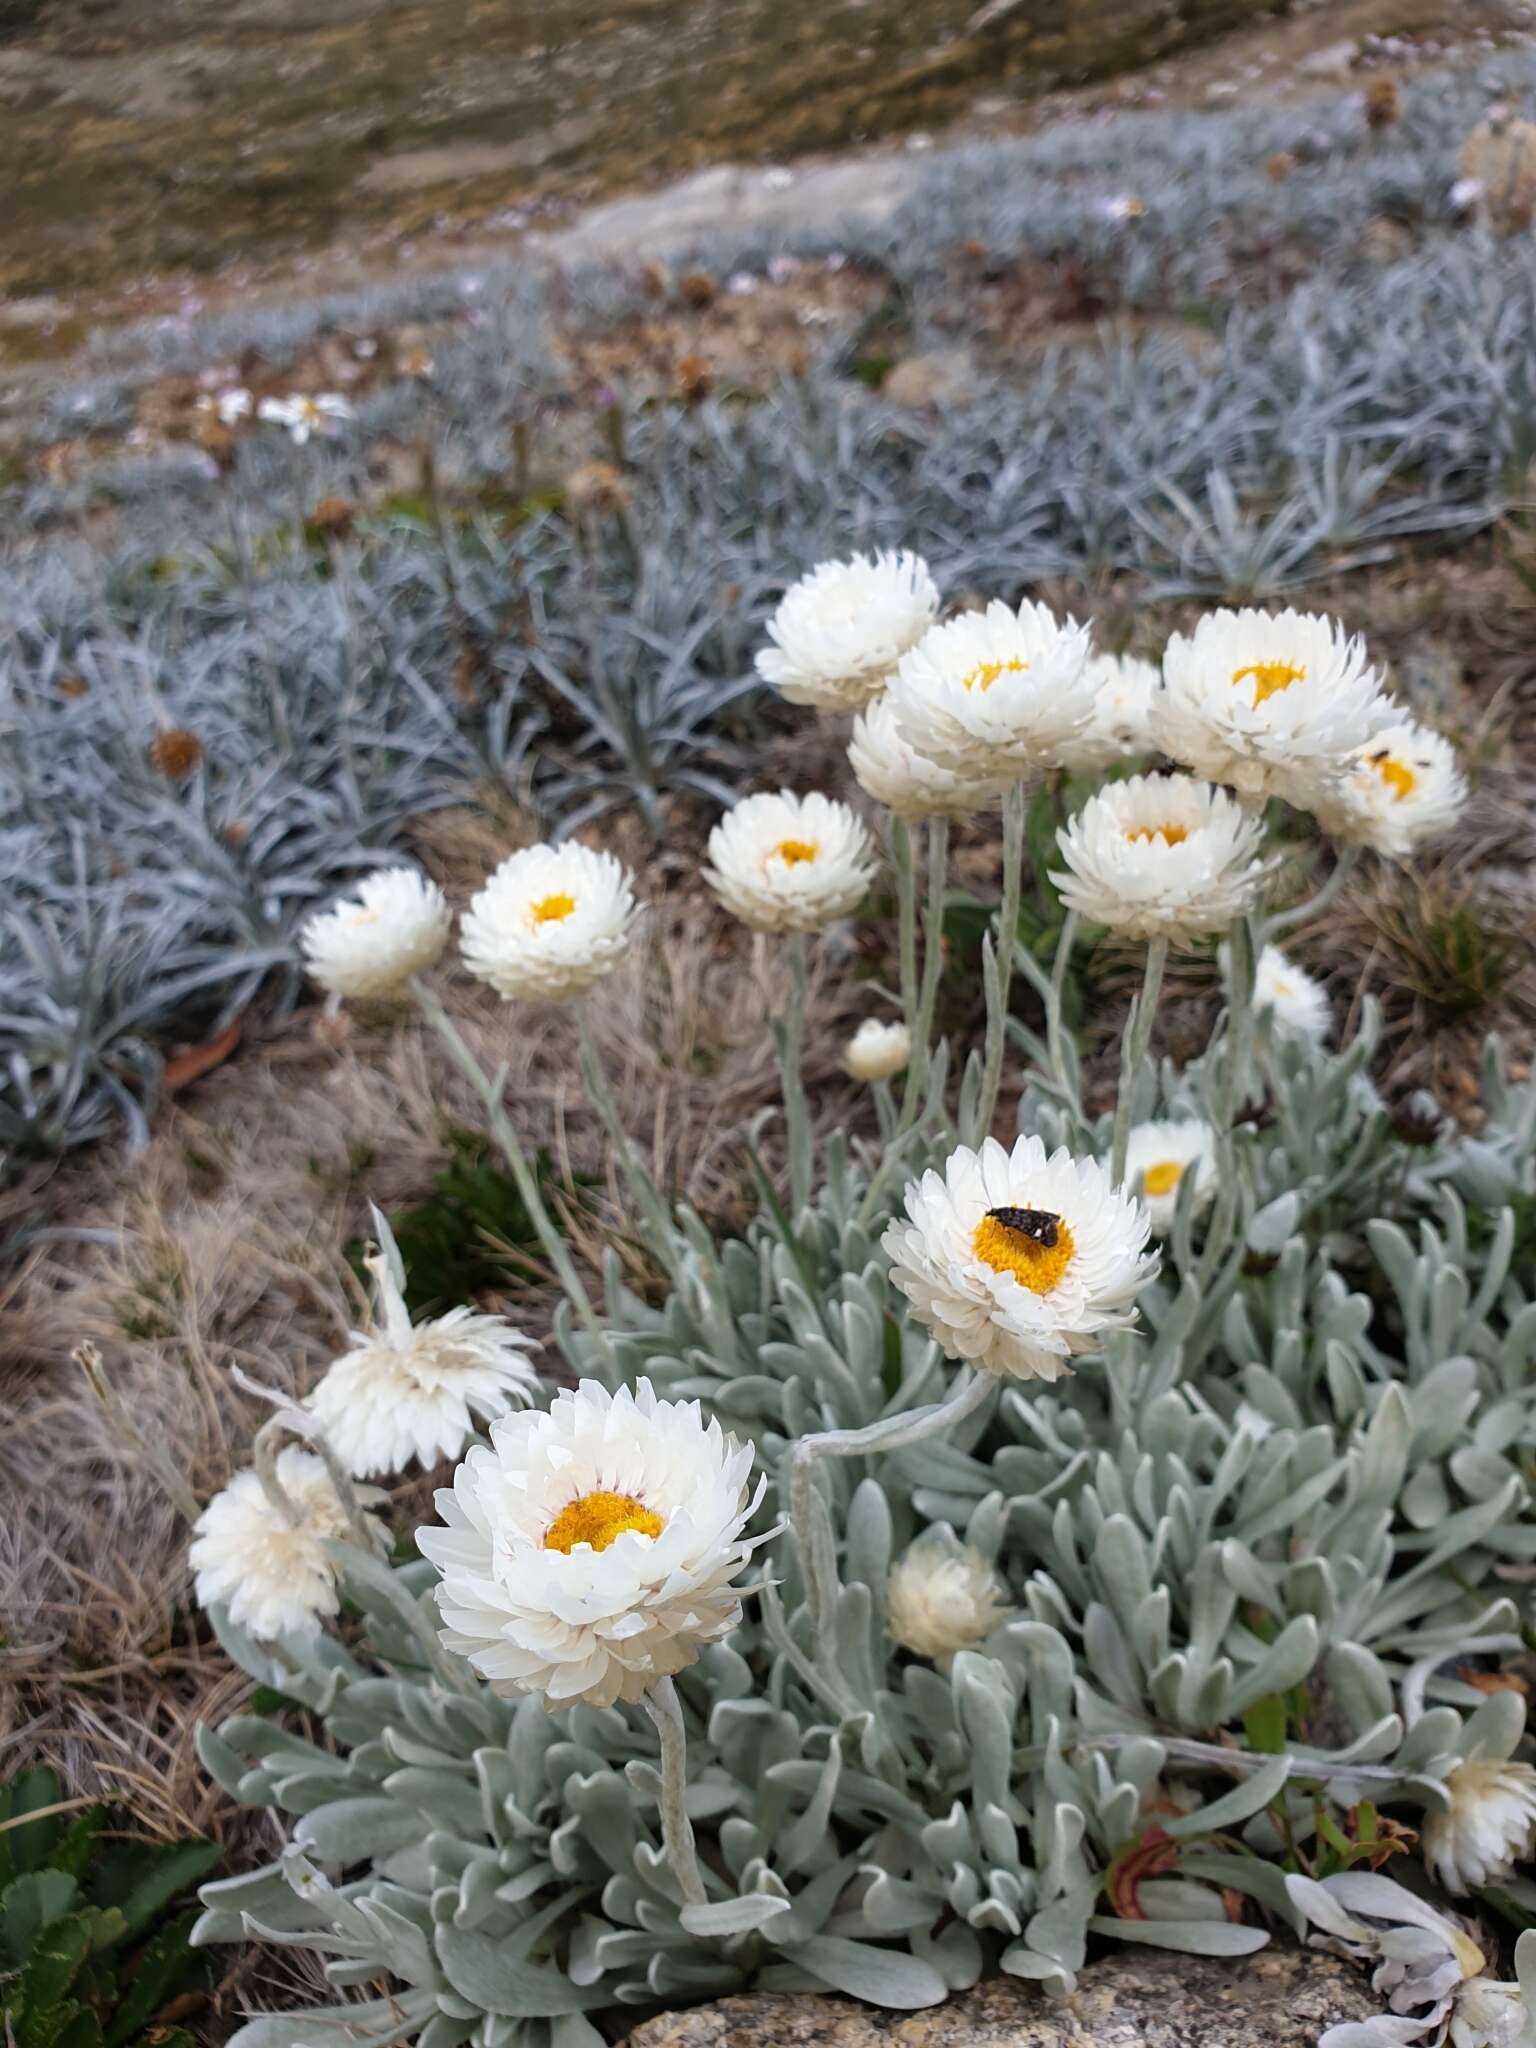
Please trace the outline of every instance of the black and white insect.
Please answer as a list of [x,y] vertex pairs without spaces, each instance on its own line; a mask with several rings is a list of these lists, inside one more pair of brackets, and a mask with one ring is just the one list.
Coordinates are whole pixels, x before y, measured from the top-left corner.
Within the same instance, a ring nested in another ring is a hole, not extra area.
[[1031,1239],[1045,1249],[1054,1249],[1058,1242],[1058,1226],[1061,1219],[1056,1213],[1030,1208],[1001,1206],[990,1209],[987,1213],[990,1219],[998,1222],[1008,1229]]

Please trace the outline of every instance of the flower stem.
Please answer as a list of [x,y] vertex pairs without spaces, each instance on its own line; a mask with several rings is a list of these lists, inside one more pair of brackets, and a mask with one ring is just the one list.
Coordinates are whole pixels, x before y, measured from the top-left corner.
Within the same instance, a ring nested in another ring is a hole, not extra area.
[[1149,1048],[1160,989],[1169,948],[1168,939],[1159,937],[1149,941],[1141,991],[1128,1015],[1122,1036],[1121,1063],[1113,1130],[1112,1183],[1117,1187],[1123,1182],[1130,1126],[1131,1111],[1138,1077]]
[[1079,925],[1078,912],[1069,911],[1064,920],[1057,942],[1046,1003],[1047,1045],[1053,1075],[1063,1096],[1073,1107],[1080,1126],[1082,1122],[1081,1106],[1066,1063],[1063,1018],[1064,984]]
[[933,1020],[944,957],[943,922],[948,870],[949,819],[941,815],[930,818],[927,825],[927,896],[924,917],[924,947],[922,976],[899,1127],[907,1129],[918,1113],[931,1062]]
[[1242,1084],[1249,1067],[1255,965],[1257,957],[1258,919],[1245,919],[1233,924],[1228,941],[1229,998],[1215,1119],[1218,1154],[1218,1194],[1207,1231],[1197,1278],[1203,1289],[1208,1286],[1223,1254],[1237,1208],[1238,1191],[1233,1131],[1242,1102]]
[[656,1729],[659,1743],[662,1781],[661,1818],[663,1842],[686,1906],[707,1904],[707,1895],[699,1866],[692,1826],[686,1811],[686,1730],[673,1678],[666,1676],[659,1678],[642,1700]]
[[802,1077],[802,1061],[807,993],[807,947],[804,933],[790,933],[787,948],[791,972],[790,996],[778,1035],[790,1174],[791,1220],[796,1219],[810,1199],[812,1170],[811,1139],[808,1112]]
[[584,998],[577,1001],[580,1066],[587,1092],[600,1116],[631,1193],[650,1234],[655,1252],[676,1285],[680,1268],[676,1236],[669,1210],[639,1151],[631,1139],[607,1081],[602,1058],[592,1029],[590,1003]]
[[1273,940],[1276,934],[1302,926],[1324,913],[1336,900],[1359,860],[1361,848],[1347,845],[1340,848],[1332,871],[1322,887],[1300,905],[1267,920],[1262,926],[1256,950]]
[[1022,888],[1022,867],[1027,805],[1026,787],[1021,781],[1008,789],[1003,802],[1003,868],[998,937],[987,994],[987,1015],[983,1079],[970,1141],[978,1144],[990,1131],[999,1092]]
[[918,1002],[916,881],[911,833],[907,823],[902,817],[893,817],[890,826],[890,852],[897,885],[900,983],[903,1020],[910,1032],[915,1029]]
[[861,1428],[829,1431],[799,1438],[790,1450],[789,1520],[800,1563],[820,1664],[827,1673],[837,1676],[836,1610],[840,1588],[831,1544],[817,1541],[814,1469],[817,1458],[866,1456],[892,1452],[942,1433],[981,1406],[994,1388],[995,1378],[983,1370],[962,1371],[949,1395],[939,1403],[908,1413],[889,1416]]
[[607,1337],[567,1247],[548,1214],[531,1167],[503,1105],[501,1080],[487,1076],[435,994],[416,979],[410,984],[419,1009],[440,1038],[453,1063],[474,1088],[484,1106],[491,1131],[511,1173],[518,1192],[553,1269],[581,1321],[607,1347]]

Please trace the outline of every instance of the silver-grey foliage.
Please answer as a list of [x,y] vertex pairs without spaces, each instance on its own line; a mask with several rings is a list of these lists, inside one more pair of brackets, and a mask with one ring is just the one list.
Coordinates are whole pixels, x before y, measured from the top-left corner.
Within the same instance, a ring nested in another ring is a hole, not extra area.
[[[1513,1088],[1489,1048],[1484,1135],[1405,1145],[1366,1079],[1375,1022],[1337,1056],[1261,1031],[1255,1069],[1277,1115],[1242,1126],[1222,1168],[1230,1194],[1203,1223],[1181,1202],[1161,1277],[1140,1297],[1146,1327],[1057,1385],[1003,1381],[953,1435],[886,1458],[823,1460],[822,1494],[840,1572],[830,1661],[818,1652],[789,1535],[768,1547],[754,1618],[678,1678],[692,1759],[688,1801],[710,1900],[685,1908],[660,1842],[649,1728],[638,1714],[503,1703],[432,1645],[431,1571],[338,1552],[360,1625],[350,1637],[262,1648],[216,1616],[226,1647],[254,1677],[306,1706],[318,1741],[274,1715],[243,1714],[200,1736],[202,1759],[231,1797],[285,1814],[290,1845],[272,1866],[207,1886],[199,1940],[289,1942],[318,1952],[337,1991],[368,1984],[371,1998],[328,2011],[363,2040],[596,2048],[595,2021],[744,1987],[839,1990],[889,2006],[923,2006],[997,1968],[1069,1991],[1095,1937],[1229,1956],[1259,1948],[1273,1925],[1304,1932],[1280,1859],[1364,1799],[1413,1821],[1447,1800],[1446,1774],[1476,1748],[1508,1756],[1523,1710],[1468,1683],[1467,1661],[1520,1643],[1516,1593],[1536,1550],[1527,1512],[1536,1427],[1536,1327],[1529,1200],[1536,1169],[1536,1083]],[[650,1310],[609,1271],[605,1341],[561,1324],[567,1363],[617,1384],[643,1371],[670,1397],[698,1396],[784,1472],[791,1438],[910,1410],[938,1391],[943,1363],[889,1283],[878,1234],[924,1144],[860,1160],[831,1144],[819,1201],[793,1221],[772,1197],[745,1238],[720,1244],[686,1216],[684,1279],[663,1311]],[[1002,1571],[1013,1611],[980,1648],[938,1666],[901,1653],[885,1631],[886,1574],[903,1545],[933,1523],[947,1523]],[[1107,1144],[1108,1125],[1082,1123],[1071,1052],[1020,1104],[1024,1124],[1085,1151]],[[1143,1073],[1136,1112],[1211,1113],[1221,1076],[1214,1052],[1184,1070]],[[252,2020],[240,2048],[300,2048],[322,2016],[290,2013]],[[1160,1856],[1124,1918],[1112,1887],[1123,1858],[1154,1839]]]
[[[937,154],[896,220],[782,238],[718,238],[696,254],[721,271],[790,250],[862,268],[913,348],[970,341],[992,275],[1058,294],[1071,331],[1096,312],[1118,322],[1094,347],[1055,346],[979,380],[974,400],[939,417],[891,407],[848,375],[859,347],[833,342],[802,379],[688,408],[613,399],[631,508],[616,517],[504,516],[523,450],[563,436],[572,380],[550,331],[594,331],[655,310],[648,284],[613,264],[549,274],[518,257],[471,278],[447,272],[286,307],[159,323],[101,344],[102,376],[57,394],[34,423],[36,441],[121,432],[148,380],[253,352],[278,372],[321,340],[435,322],[433,381],[383,381],[343,437],[294,450],[275,429],[245,433],[228,476],[193,449],[97,455],[63,479],[12,485],[0,562],[0,870],[10,879],[0,937],[0,1146],[9,1154],[76,1143],[152,1093],[163,1045],[216,1026],[264,983],[279,1000],[291,988],[294,923],[313,902],[396,843],[411,815],[489,781],[542,808],[552,830],[625,796],[660,824],[673,794],[716,796],[742,773],[738,743],[768,712],[746,689],[750,640],[780,580],[858,546],[916,546],[948,588],[1013,597],[1037,579],[1119,580],[1150,595],[1275,599],[1425,535],[1462,535],[1496,519],[1536,452],[1529,337],[1536,319],[1536,242],[1491,243],[1448,208],[1459,143],[1493,91],[1520,93],[1536,73],[1524,54],[1409,85],[1401,122],[1374,135],[1348,96],[1271,110],[1126,117]],[[447,514],[388,490],[358,539],[334,550],[298,531],[322,495],[378,503],[381,450],[432,446]],[[199,773],[171,787],[145,769],[146,744],[164,726],[192,731],[205,750]],[[127,965],[110,997],[93,969],[107,932]],[[1140,218],[1110,218],[1108,199],[1139,198]],[[1266,174],[1271,151],[1294,161],[1284,178]]]

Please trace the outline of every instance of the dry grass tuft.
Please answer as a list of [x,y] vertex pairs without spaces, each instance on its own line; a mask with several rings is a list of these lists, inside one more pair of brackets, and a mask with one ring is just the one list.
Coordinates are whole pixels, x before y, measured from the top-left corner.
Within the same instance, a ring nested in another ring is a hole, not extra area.
[[[84,1338],[95,1343],[132,1413],[204,1499],[240,1465],[264,1412],[231,1386],[230,1366],[300,1393],[344,1344],[361,1306],[344,1247],[366,1229],[369,1200],[388,1211],[420,1198],[448,1157],[451,1131],[479,1124],[473,1098],[406,1012],[372,1011],[329,1044],[314,1013],[291,1020],[172,1103],[150,1147],[131,1162],[102,1150],[58,1177],[53,1194],[82,1237],[46,1243],[12,1284],[8,1319],[16,1331],[0,1443],[0,1483],[9,1504],[1,1551],[0,1737],[8,1767],[45,1756],[75,1789],[123,1798],[141,1826],[165,1833],[223,1825],[190,1745],[196,1720],[228,1711],[245,1683],[210,1645],[189,1603],[184,1528],[131,1447],[117,1440],[69,1353]],[[785,994],[782,952],[725,919],[695,885],[663,895],[633,956],[594,1000],[594,1022],[626,1120],[661,1180],[729,1230],[751,1212],[737,1131],[775,1089],[766,1019]],[[591,1268],[627,1231],[628,1204],[578,1080],[570,1015],[508,1008],[458,978],[451,991],[462,1028],[487,1068],[509,1062],[508,1106],[528,1146],[549,1145],[558,1174],[594,1183],[570,1219],[576,1255]],[[839,972],[836,942],[823,951],[806,1072],[824,1125],[857,1129],[869,1111],[837,1062],[869,989]],[[536,1335],[548,1329],[555,1291],[536,1282],[502,1305]],[[429,1487],[419,1479],[398,1489],[400,1514],[429,1512]],[[482,873],[485,847],[460,851]]]

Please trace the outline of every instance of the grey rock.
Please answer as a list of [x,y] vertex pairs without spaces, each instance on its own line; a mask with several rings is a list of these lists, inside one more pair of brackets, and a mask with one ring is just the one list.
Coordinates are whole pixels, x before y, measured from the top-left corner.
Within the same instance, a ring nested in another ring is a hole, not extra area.
[[917,2012],[887,2012],[844,1999],[800,1994],[742,1996],[649,2020],[629,2036],[625,2048],[1312,2048],[1329,2025],[1369,2018],[1382,2009],[1363,1975],[1335,1957],[1279,1945],[1240,1961],[1145,1951],[1113,1956],[1089,1967],[1073,1997],[1048,2002],[1033,1985],[1006,1978],[985,1983],[935,2008]]

